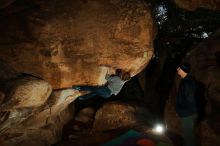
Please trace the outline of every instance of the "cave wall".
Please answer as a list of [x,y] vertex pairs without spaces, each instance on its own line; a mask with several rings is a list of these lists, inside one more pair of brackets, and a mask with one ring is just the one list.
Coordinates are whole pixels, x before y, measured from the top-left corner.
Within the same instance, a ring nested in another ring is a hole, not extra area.
[[[206,110],[207,115],[205,119],[196,125],[197,131],[197,135],[199,139],[202,146],[207,146],[209,145],[216,146],[220,145],[220,124],[219,126],[220,120],[219,116],[220,106],[220,66],[218,62],[218,54],[220,50],[220,31],[218,30],[217,32],[207,39],[199,44],[191,51],[187,53],[183,60],[189,62],[192,66],[192,72],[196,79],[202,82],[206,86],[207,90],[207,101],[208,99]],[[167,123],[168,129],[180,135],[182,133],[180,125],[180,121],[174,109],[175,105],[175,96],[172,96],[168,99],[165,111],[165,118]],[[178,87],[178,79],[174,87]]]
[[73,85],[83,84],[92,85],[100,85],[105,83],[104,77],[106,73],[113,73],[116,68],[120,68],[130,72],[132,76],[140,72],[148,63],[153,53],[153,40],[155,36],[154,22],[151,13],[150,7],[142,0],[130,1],[132,0],[96,0],[92,1],[82,0],[73,0],[53,1],[35,0],[31,1],[27,0],[6,0],[0,2],[0,69],[0,145],[14,146],[15,145],[34,145],[39,146],[51,145],[61,138],[63,125],[67,123],[74,115],[74,103],[69,106],[77,97],[84,94],[69,88]]
[[[196,131],[197,138],[199,142],[202,146],[207,146],[209,145],[216,146],[220,145],[220,135],[219,116],[217,113],[219,113],[220,106],[219,102],[220,92],[219,93],[220,85],[220,77],[219,54],[220,46],[219,48],[220,36],[220,31],[218,30],[203,41],[197,45],[193,47],[192,51],[188,52],[182,61],[189,62],[192,66],[192,72],[196,79],[200,81],[206,86],[207,90],[207,101],[208,99],[206,110],[207,115],[205,119],[196,124]],[[177,76],[174,84],[169,98],[167,101],[164,115],[168,130],[175,133],[175,134],[182,135],[182,130],[180,125],[180,120],[175,111],[175,100],[179,82],[180,81]],[[204,0],[173,0],[176,5],[181,8],[191,11],[201,8],[203,8],[211,10],[215,10],[219,11],[220,7],[220,0],[212,0],[208,1]]]
[[140,72],[148,63],[153,53],[153,41],[155,34],[154,25],[149,6],[141,0],[133,1],[126,1],[120,0],[112,1],[108,0],[104,1],[97,0],[93,1],[87,1],[79,0],[73,1],[69,0],[61,1],[51,1],[36,0],[34,1],[20,0],[13,3],[1,11],[0,29],[1,33],[0,38],[0,54],[1,62],[5,64],[9,70],[13,70],[18,73],[22,72],[36,76],[49,82],[56,89],[69,87],[74,84],[86,84],[95,85],[104,83],[103,79],[106,71],[106,67],[121,68],[130,72],[132,76]]
[[206,8],[214,10],[220,10],[220,0],[173,0],[176,4],[177,5],[181,8],[186,9],[192,11],[197,9],[198,8]]

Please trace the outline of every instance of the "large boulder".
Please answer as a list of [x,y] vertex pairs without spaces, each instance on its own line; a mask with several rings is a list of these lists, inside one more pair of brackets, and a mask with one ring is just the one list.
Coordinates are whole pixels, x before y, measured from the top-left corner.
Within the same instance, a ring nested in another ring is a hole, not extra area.
[[79,96],[86,93],[69,89],[70,86],[79,84],[100,85],[106,82],[104,78],[106,73],[114,72],[116,68],[120,68],[131,73],[132,76],[140,72],[148,63],[153,53],[153,40],[155,35],[154,24],[152,18],[150,9],[144,0],[95,0],[91,1],[83,0],[74,0],[53,1],[35,0],[31,1],[25,0],[5,0],[0,2],[0,59],[0,145],[14,146],[15,145],[43,145],[50,145],[54,143],[61,137],[63,125],[73,117],[74,110],[69,110],[68,105],[72,102]]
[[220,88],[220,66],[218,62],[218,55],[220,51],[220,31],[219,29],[216,33],[206,40],[198,45],[197,47],[187,54],[184,60],[189,61],[192,66],[192,71],[197,80],[198,80],[205,84],[208,90],[208,96],[210,100],[215,100],[215,101],[220,103],[220,92],[219,94]]
[[179,7],[192,11],[192,10],[196,10],[198,8],[206,8],[214,10],[220,10],[220,0],[173,0]]
[[[155,31],[150,9],[146,3],[142,0],[95,0],[91,1],[83,0],[72,0],[52,1],[36,0],[30,1],[24,0],[20,0],[14,2],[4,9],[0,13],[0,29],[1,33],[0,38],[0,63],[7,65],[7,70],[19,73],[25,73],[33,75],[48,81],[54,88],[62,88],[69,87],[74,84],[86,84],[95,85],[104,83],[103,79],[107,70],[105,67],[120,68],[130,72],[132,76],[140,72],[148,63],[151,58],[153,50],[153,40],[155,35]],[[7,76],[4,74],[1,76]]]
[[54,144],[57,140],[61,138],[62,134],[62,130],[64,125],[65,124],[71,119],[72,115],[72,111],[70,111],[67,107],[66,109],[56,113],[56,114],[48,112],[50,110],[43,111],[39,113],[36,113],[36,119],[31,116],[23,122],[18,124],[18,123],[8,128],[4,129],[4,131],[1,131],[0,136],[0,144],[4,146],[14,146],[16,145],[27,146],[31,145],[36,146],[48,146]]
[[151,123],[152,115],[150,115],[148,110],[142,107],[139,107],[134,105],[117,102],[110,102],[105,104],[96,112],[92,130],[94,132],[101,131],[105,131],[112,130],[120,128],[126,128],[131,127],[138,126],[144,123],[144,125],[148,125],[148,127]]
[[6,89],[8,85],[9,86],[10,92],[7,97],[7,98],[4,99],[4,103],[1,104],[0,109],[1,111],[18,109],[23,108],[28,108],[30,107],[35,108],[40,106],[44,104],[50,95],[52,91],[52,89],[51,85],[43,80],[31,77],[26,77],[24,78],[20,78],[16,80],[14,80],[4,85]]
[[[185,57],[183,61],[188,61],[192,66],[192,71],[196,79],[203,83],[207,89],[207,95],[208,101],[206,109],[207,113],[206,119],[200,123],[197,127],[199,129],[197,135],[200,136],[200,140],[203,146],[207,146],[209,145],[216,146],[220,145],[220,124],[219,126],[220,120],[219,114],[220,108],[220,66],[218,60],[218,55],[220,51],[220,29],[214,35],[202,42],[194,49],[188,53]],[[174,132],[181,134],[180,121],[176,115],[174,107],[175,107],[175,97],[173,97],[168,100],[166,107],[165,116],[169,129]]]
[[[2,145],[13,146],[18,145],[27,146],[31,144],[41,146],[46,145],[50,145],[54,143],[61,138],[63,126],[73,117],[74,111],[74,104],[69,108],[67,108],[70,103],[74,101],[77,97],[81,95],[80,91],[75,91],[71,89],[65,89],[61,90],[53,91],[51,95],[47,95],[47,100],[42,103],[44,104],[38,104],[41,100],[34,95],[29,94],[31,93],[36,89],[31,89],[32,85],[26,86],[21,85],[23,89],[30,89],[28,90],[22,90],[24,95],[30,95],[28,101],[32,100],[33,103],[37,102],[36,105],[30,104],[27,108],[26,105],[21,103],[30,103],[30,102],[25,102],[21,101],[16,104],[8,104],[7,107],[0,111],[0,144]],[[35,101],[32,97],[36,97],[39,101]],[[39,93],[44,92],[44,90],[38,90]],[[16,105],[23,105],[21,106],[14,106]],[[25,97],[24,100],[28,100]]]

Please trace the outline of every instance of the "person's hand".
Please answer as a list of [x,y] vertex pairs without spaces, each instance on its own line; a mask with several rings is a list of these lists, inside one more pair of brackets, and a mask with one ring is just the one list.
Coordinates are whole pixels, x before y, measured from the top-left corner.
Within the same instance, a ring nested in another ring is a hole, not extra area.
[[116,69],[115,68],[108,65],[100,65],[98,66],[102,69],[101,70],[106,72],[106,74],[110,74],[108,75],[114,74]]
[[115,69],[111,68],[109,68],[108,67],[107,72],[106,74],[110,75],[115,74]]
[[116,69],[113,67],[109,66],[105,66],[106,68],[106,74],[110,75],[115,74]]

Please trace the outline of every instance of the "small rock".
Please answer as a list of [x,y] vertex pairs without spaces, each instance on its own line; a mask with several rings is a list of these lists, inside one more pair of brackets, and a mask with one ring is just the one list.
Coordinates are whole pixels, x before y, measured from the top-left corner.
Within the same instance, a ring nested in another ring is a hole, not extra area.
[[75,120],[79,121],[83,123],[87,123],[91,121],[93,118],[93,116],[95,112],[93,108],[89,107],[88,107],[86,108],[85,108],[80,111],[79,112],[75,118]]

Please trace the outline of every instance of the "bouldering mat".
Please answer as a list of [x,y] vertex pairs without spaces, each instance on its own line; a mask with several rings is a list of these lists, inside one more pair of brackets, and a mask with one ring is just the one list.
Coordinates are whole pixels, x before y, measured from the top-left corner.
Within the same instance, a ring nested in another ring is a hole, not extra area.
[[130,130],[125,133],[111,140],[106,143],[101,145],[102,146],[173,146],[169,144],[167,144],[167,143],[156,140],[151,137],[149,137],[145,134],[143,134],[134,130]]
[[138,132],[134,130],[131,130],[127,131],[127,132],[123,134],[118,137],[114,138],[116,139],[111,140],[108,142],[100,146],[118,146],[124,143],[129,143],[127,142],[132,143],[134,141],[136,141],[141,134],[141,133]]

